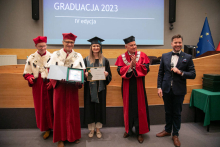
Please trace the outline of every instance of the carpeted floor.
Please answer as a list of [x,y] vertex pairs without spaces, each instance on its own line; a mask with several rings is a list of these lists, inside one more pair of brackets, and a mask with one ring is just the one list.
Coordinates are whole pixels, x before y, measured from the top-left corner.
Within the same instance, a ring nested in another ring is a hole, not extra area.
[[[138,146],[151,147],[172,147],[174,146],[172,141],[171,136],[160,138],[156,137],[156,133],[162,131],[165,125],[151,125],[151,131],[144,135],[145,140],[144,140],[143,144],[139,144],[135,136],[131,136],[127,138],[123,138],[124,129],[123,127],[113,128],[103,128],[102,131],[103,137],[99,140],[95,135],[93,138],[89,138],[87,134],[90,132],[86,129],[84,127],[81,131],[82,135],[81,142],[77,144],[65,142],[65,147],[71,147],[69,146],[78,147],[134,147]],[[210,127],[210,131],[208,133],[202,123],[183,123],[181,126],[180,134],[179,138],[181,142],[181,147],[220,147],[220,127],[219,123],[212,123]],[[58,143],[53,143],[52,135],[46,140],[42,139],[43,134],[37,129],[2,129],[0,132],[0,147],[56,147]]]

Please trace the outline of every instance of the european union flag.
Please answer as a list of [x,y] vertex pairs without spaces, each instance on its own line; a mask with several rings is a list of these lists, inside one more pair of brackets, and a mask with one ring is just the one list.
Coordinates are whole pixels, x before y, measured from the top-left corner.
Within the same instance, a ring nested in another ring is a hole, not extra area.
[[206,17],[202,31],[200,36],[199,41],[197,45],[196,53],[196,57],[197,57],[202,54],[208,51],[215,51],[215,49],[213,41],[211,34],[211,32],[209,26],[207,17]]

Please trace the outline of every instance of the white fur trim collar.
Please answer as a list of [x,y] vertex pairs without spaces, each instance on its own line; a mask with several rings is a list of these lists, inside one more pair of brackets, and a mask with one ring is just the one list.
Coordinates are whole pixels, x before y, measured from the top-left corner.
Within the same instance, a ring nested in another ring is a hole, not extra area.
[[55,51],[52,55],[51,59],[47,66],[48,68],[51,65],[55,65],[64,66],[68,67],[75,68],[85,69],[85,65],[84,64],[83,59],[80,53],[78,53],[73,50],[72,51],[72,52],[68,54],[68,57],[67,54],[63,49],[63,47],[61,50]]
[[[126,58],[125,54],[126,53],[122,54],[122,58],[124,63],[128,66],[130,63],[131,62],[128,62]],[[136,62],[138,62],[140,58],[140,53],[142,52],[138,51],[137,50]]]
[[48,71],[45,66],[51,55],[50,52],[46,51],[46,55],[42,56],[36,51],[35,53],[30,55],[27,60],[24,71],[24,74],[33,74],[35,78],[37,78],[40,72],[42,78],[46,78],[48,74]]

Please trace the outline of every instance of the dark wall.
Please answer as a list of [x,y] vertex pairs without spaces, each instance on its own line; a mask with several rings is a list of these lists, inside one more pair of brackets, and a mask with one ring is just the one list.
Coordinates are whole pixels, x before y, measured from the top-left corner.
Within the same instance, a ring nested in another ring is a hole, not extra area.
[[[37,128],[36,124],[35,113],[34,108],[0,108],[0,129],[22,129],[33,128]],[[106,125],[103,126],[105,127],[122,127],[124,126],[123,113],[123,107],[107,107],[106,116]],[[156,106],[149,106],[150,124],[153,125],[161,124],[165,124],[165,117],[164,106],[162,105],[158,105]],[[189,108],[189,104],[185,104],[183,105],[182,116],[182,122],[194,122],[195,110],[194,108]],[[84,128],[88,126],[84,124],[83,125],[84,118],[83,120],[84,114],[84,109],[80,107],[80,113],[81,127]],[[197,117],[198,115],[197,121],[202,121],[204,117],[204,115],[202,111],[197,111]]]

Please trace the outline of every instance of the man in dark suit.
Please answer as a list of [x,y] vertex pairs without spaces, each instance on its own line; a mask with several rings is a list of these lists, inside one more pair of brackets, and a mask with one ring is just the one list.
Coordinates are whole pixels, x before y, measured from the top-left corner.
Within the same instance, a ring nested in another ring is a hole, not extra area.
[[158,74],[158,79],[157,83],[158,91],[158,95],[161,99],[163,97],[164,104],[165,108],[165,115],[166,121],[165,130],[155,135],[158,137],[171,136],[171,131],[172,133],[172,138],[175,146],[178,147],[180,146],[180,142],[178,138],[181,122],[181,116],[182,106],[186,92],[186,79],[193,79],[197,76],[196,75],[192,58],[192,56],[181,51],[183,39],[181,35],[176,35],[172,37],[171,47],[172,46],[174,51],[163,54],[161,59],[160,66]]

